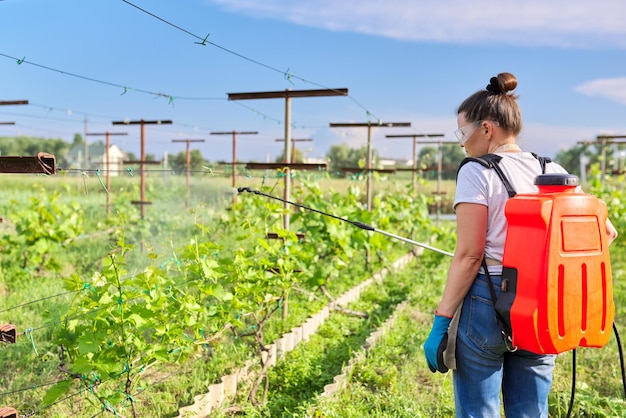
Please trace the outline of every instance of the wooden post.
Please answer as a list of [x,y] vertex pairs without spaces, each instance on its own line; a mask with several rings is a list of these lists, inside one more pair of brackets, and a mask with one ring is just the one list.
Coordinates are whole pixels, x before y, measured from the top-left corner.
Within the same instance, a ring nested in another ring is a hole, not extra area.
[[[337,96],[348,96],[348,89],[327,89],[305,90],[293,90],[287,89],[283,91],[258,92],[246,93],[228,93],[228,100],[268,99],[277,98],[285,98],[285,131],[284,138],[291,138],[291,121],[290,123],[291,115],[290,108],[291,98],[312,97]],[[288,165],[284,169],[284,200],[288,202],[290,195],[290,170]],[[286,202],[284,203],[285,213],[283,220],[284,229],[289,229],[289,225],[290,219],[288,210],[289,206]],[[285,149],[284,153],[286,162],[289,160],[291,141],[285,141]]]
[[183,142],[186,143],[186,177],[187,199],[187,207],[189,207],[190,187],[190,168],[191,164],[190,157],[190,143],[195,142],[205,142],[205,139],[185,139],[183,140],[173,139],[172,142],[177,143]]
[[145,165],[150,163],[145,160],[146,157],[145,152],[145,125],[151,125],[155,124],[157,125],[172,124],[172,120],[155,120],[149,121],[142,119],[141,120],[131,121],[127,120],[121,121],[115,121],[111,123],[114,125],[140,125],[141,131],[141,153],[139,161],[133,162],[140,164],[140,175],[141,182],[140,186],[141,200],[132,203],[140,205],[141,217],[143,219],[145,215],[145,205],[151,203],[146,201],[145,196],[146,185],[145,184]]
[[371,213],[372,207],[372,181],[371,179],[373,170],[372,161],[372,150],[371,127],[378,127],[382,128],[391,127],[411,127],[411,122],[381,122],[373,123],[369,121],[365,123],[330,123],[330,127],[367,127],[367,155],[366,172],[367,176],[366,178],[367,182],[366,186],[367,190],[367,194],[366,198],[367,202],[367,208]]
[[[28,100],[15,100],[13,101],[0,101],[0,106],[3,105],[24,105],[29,104]],[[16,123],[14,122],[0,122],[0,125],[13,125]]]
[[116,135],[120,136],[123,135],[127,135],[127,133],[123,133],[113,132],[106,131],[105,133],[86,133],[85,136],[100,136],[104,135],[106,139],[105,140],[105,159],[106,181],[105,185],[106,187],[106,211],[107,215],[110,215],[110,157],[109,153],[110,143],[110,135]]
[[592,145],[599,145],[601,148],[602,157],[601,155],[601,176],[600,181],[603,185],[606,166],[606,148],[607,144],[622,144],[626,143],[626,135],[609,135],[601,134],[596,137],[596,141],[578,141],[577,144]]
[[439,225],[441,206],[441,196],[446,192],[441,190],[442,161],[443,157],[442,144],[458,144],[458,141],[447,141],[437,140],[435,141],[423,141],[420,143],[427,144],[438,144],[437,174],[437,188],[434,194],[438,196],[436,208],[436,224]]
[[[314,140],[312,139],[300,139],[292,138],[291,141],[292,142],[291,149],[291,157],[289,161],[287,161],[285,157],[284,162],[291,163],[296,163],[296,148],[295,143],[298,142],[311,142]],[[274,141],[278,142],[282,142],[285,140],[283,139],[277,139]]]
[[[236,166],[237,162],[236,151],[236,140],[237,134],[242,135],[255,135],[259,133],[256,131],[240,131],[232,130],[234,131],[216,132],[211,132],[211,135],[232,135],[232,160],[231,164],[232,168],[232,187],[235,188],[236,186]],[[232,198],[235,199],[236,195]]]
[[445,134],[409,134],[405,135],[386,135],[386,138],[413,138],[413,153],[412,176],[412,187],[414,193],[417,189],[417,171],[418,173],[417,164],[417,148],[418,138],[443,137]]

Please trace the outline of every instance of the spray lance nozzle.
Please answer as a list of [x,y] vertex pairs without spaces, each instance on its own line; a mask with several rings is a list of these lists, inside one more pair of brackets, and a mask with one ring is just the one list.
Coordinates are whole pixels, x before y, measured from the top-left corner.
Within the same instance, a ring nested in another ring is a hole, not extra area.
[[349,221],[349,222],[358,227],[362,229],[372,231],[376,231],[376,230],[373,226],[366,224],[362,222],[356,221]]
[[449,256],[453,256],[453,254],[449,252],[400,236],[376,228],[370,225],[357,221],[353,221],[315,209],[293,202],[276,197],[248,187],[241,187],[236,190],[240,193],[248,192],[284,202],[303,209],[314,212],[345,222],[349,223],[359,228],[370,231],[377,232],[390,237],[439,253]]

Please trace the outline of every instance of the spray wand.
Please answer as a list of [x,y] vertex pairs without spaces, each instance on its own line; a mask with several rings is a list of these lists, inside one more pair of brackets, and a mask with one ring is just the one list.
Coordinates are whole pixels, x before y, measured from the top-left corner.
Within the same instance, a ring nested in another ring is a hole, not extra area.
[[349,223],[361,229],[376,232],[401,241],[414,245],[452,257],[452,253],[404,237],[382,230],[376,228],[370,225],[358,221],[354,221],[315,209],[293,202],[276,197],[248,187],[241,187],[237,189],[238,193],[248,192],[280,201],[307,210],[314,212],[345,222]]

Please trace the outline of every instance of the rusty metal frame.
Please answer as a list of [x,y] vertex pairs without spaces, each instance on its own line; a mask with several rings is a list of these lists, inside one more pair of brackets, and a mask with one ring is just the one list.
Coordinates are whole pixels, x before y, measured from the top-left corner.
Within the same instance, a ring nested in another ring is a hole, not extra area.
[[16,327],[11,324],[2,324],[0,327],[0,342],[12,344],[16,343],[17,335]]
[[327,163],[257,163],[251,162],[247,163],[245,168],[249,170],[275,169],[279,169],[287,167],[292,169],[301,170],[327,170]]
[[1,408],[0,409],[0,418],[18,418],[18,412],[15,408],[7,407],[3,407]]
[[32,173],[52,175],[56,173],[56,159],[54,155],[42,152],[41,152],[34,156],[0,156],[0,173]]

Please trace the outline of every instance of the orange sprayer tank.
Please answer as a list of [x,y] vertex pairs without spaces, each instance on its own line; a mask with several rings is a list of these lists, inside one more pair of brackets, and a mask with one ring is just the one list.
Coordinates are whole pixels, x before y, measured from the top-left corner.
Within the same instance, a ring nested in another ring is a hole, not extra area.
[[514,347],[540,354],[555,354],[579,347],[602,347],[609,341],[614,317],[614,308],[611,269],[606,232],[607,209],[604,202],[591,195],[574,191],[579,182],[576,176],[565,174],[545,174],[537,177],[535,181],[539,191],[533,194],[518,194],[507,202],[505,210],[508,226],[503,259],[502,289],[496,308],[504,317],[510,317]]

